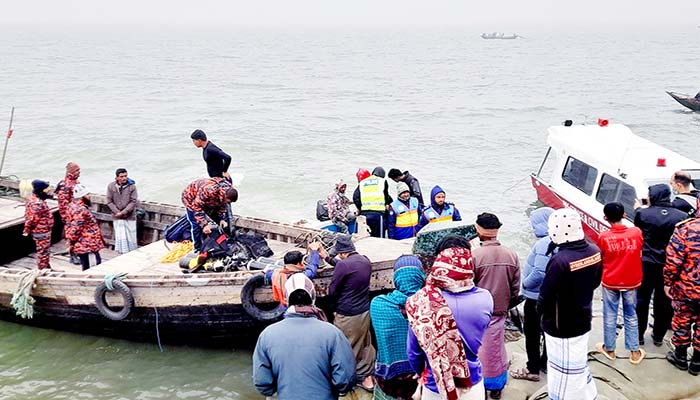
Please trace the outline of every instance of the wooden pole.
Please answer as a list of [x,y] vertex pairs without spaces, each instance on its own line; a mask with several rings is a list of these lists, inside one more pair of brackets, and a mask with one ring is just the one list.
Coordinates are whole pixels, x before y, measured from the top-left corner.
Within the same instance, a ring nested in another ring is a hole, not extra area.
[[11,137],[12,133],[12,128],[14,112],[14,107],[12,107],[11,114],[11,116],[5,142],[2,156],[2,160],[0,162],[0,176],[2,176],[2,170],[4,165],[9,139]]

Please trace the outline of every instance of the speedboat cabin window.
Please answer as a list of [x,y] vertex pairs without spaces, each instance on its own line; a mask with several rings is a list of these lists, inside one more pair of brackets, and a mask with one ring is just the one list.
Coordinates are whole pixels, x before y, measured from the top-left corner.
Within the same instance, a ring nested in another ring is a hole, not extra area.
[[597,169],[583,162],[572,157],[569,157],[568,159],[562,175],[563,180],[580,190],[588,195],[592,195],[598,172]]
[[634,210],[633,206],[636,198],[636,190],[630,185],[610,175],[603,173],[601,180],[596,196],[596,200],[600,203],[604,205],[611,202],[620,202],[623,206],[628,217],[631,219],[634,214]]

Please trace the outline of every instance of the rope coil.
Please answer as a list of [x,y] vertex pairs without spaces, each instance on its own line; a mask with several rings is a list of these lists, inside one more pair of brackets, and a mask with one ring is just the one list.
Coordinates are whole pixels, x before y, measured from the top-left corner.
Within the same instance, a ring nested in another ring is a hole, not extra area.
[[32,288],[33,288],[37,277],[42,274],[42,270],[36,269],[35,270],[31,270],[21,273],[17,288],[13,294],[10,304],[12,308],[16,311],[16,314],[24,319],[32,319],[33,315],[35,300],[31,295]]

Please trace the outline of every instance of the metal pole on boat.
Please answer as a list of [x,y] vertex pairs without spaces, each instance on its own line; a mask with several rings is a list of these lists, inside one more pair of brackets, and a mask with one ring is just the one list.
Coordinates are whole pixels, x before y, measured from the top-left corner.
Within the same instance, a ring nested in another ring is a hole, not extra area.
[[6,137],[6,139],[3,151],[2,160],[0,163],[0,178],[2,175],[2,170],[4,165],[9,139],[12,135],[12,128],[14,112],[14,107],[12,107],[10,120],[8,130]]
[[551,151],[551,147],[549,147],[541,164],[539,168],[536,176],[540,177],[539,176],[546,162]]

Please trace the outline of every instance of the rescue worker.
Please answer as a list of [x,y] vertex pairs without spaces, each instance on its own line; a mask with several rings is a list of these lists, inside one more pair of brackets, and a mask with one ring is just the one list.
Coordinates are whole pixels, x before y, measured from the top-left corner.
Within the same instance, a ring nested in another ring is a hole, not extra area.
[[367,223],[371,231],[371,236],[376,237],[384,237],[384,230],[386,229],[385,216],[388,206],[392,203],[393,199],[388,195],[388,184],[385,179],[385,173],[384,169],[380,167],[376,167],[370,176],[362,180],[359,184],[358,189],[359,199],[354,197],[354,202],[358,208],[360,215],[366,216]]
[[430,223],[449,221],[462,221],[461,216],[458,210],[453,203],[449,203],[445,201],[445,192],[441,187],[436,185],[431,192],[431,206],[424,209],[419,221],[417,228],[417,232],[426,225]]
[[[65,227],[68,227],[69,219],[68,207],[73,200],[74,187],[80,183],[78,179],[81,171],[77,163],[69,162],[64,169],[66,170],[64,179],[58,182],[54,192],[58,203],[59,213],[60,216],[64,225],[64,239],[65,237]],[[80,261],[76,255],[71,252],[70,255],[70,260],[72,264],[80,265]]]
[[411,196],[409,186],[403,182],[397,183],[397,193],[398,197],[391,205],[388,212],[388,238],[399,240],[415,237],[417,230],[416,228],[421,214],[418,199]]
[[266,272],[266,279],[270,282],[272,287],[274,300],[281,303],[282,305],[287,306],[287,302],[284,293],[285,284],[289,277],[296,273],[302,273],[312,280],[316,275],[320,258],[319,253],[320,243],[316,242],[311,242],[308,247],[311,253],[307,267],[304,265],[303,260],[304,256],[301,252],[296,250],[287,252],[284,257],[284,268],[279,268],[271,269]]
[[[69,223],[66,229],[66,238],[70,246],[70,250],[78,256],[83,271],[102,262],[99,251],[104,247],[104,242],[98,222],[92,214],[89,208],[91,203],[89,190],[83,184],[76,184],[74,188],[73,200],[68,207],[69,219]],[[91,256],[95,256],[93,260]]]
[[202,245],[202,233],[209,235],[212,229],[210,223],[218,223],[221,228],[226,228],[228,225],[227,220],[227,205],[238,200],[238,193],[236,189],[232,187],[231,183],[224,178],[203,178],[191,182],[183,191],[181,197],[182,202],[186,209],[187,217],[191,227],[191,235],[193,242],[195,251],[200,252]]
[[54,219],[49,207],[46,203],[46,199],[50,197],[49,193],[51,189],[48,182],[40,180],[34,180],[32,183],[33,191],[25,206],[25,220],[23,236],[27,236],[31,235],[36,244],[37,260],[37,265],[38,269],[50,269],[50,256],[51,236]]
[[217,177],[225,178],[230,181],[231,179],[228,171],[231,161],[231,157],[217,146],[208,140],[206,135],[202,130],[198,129],[191,134],[192,141],[196,148],[203,148],[203,158],[207,166],[208,175],[212,178]]

